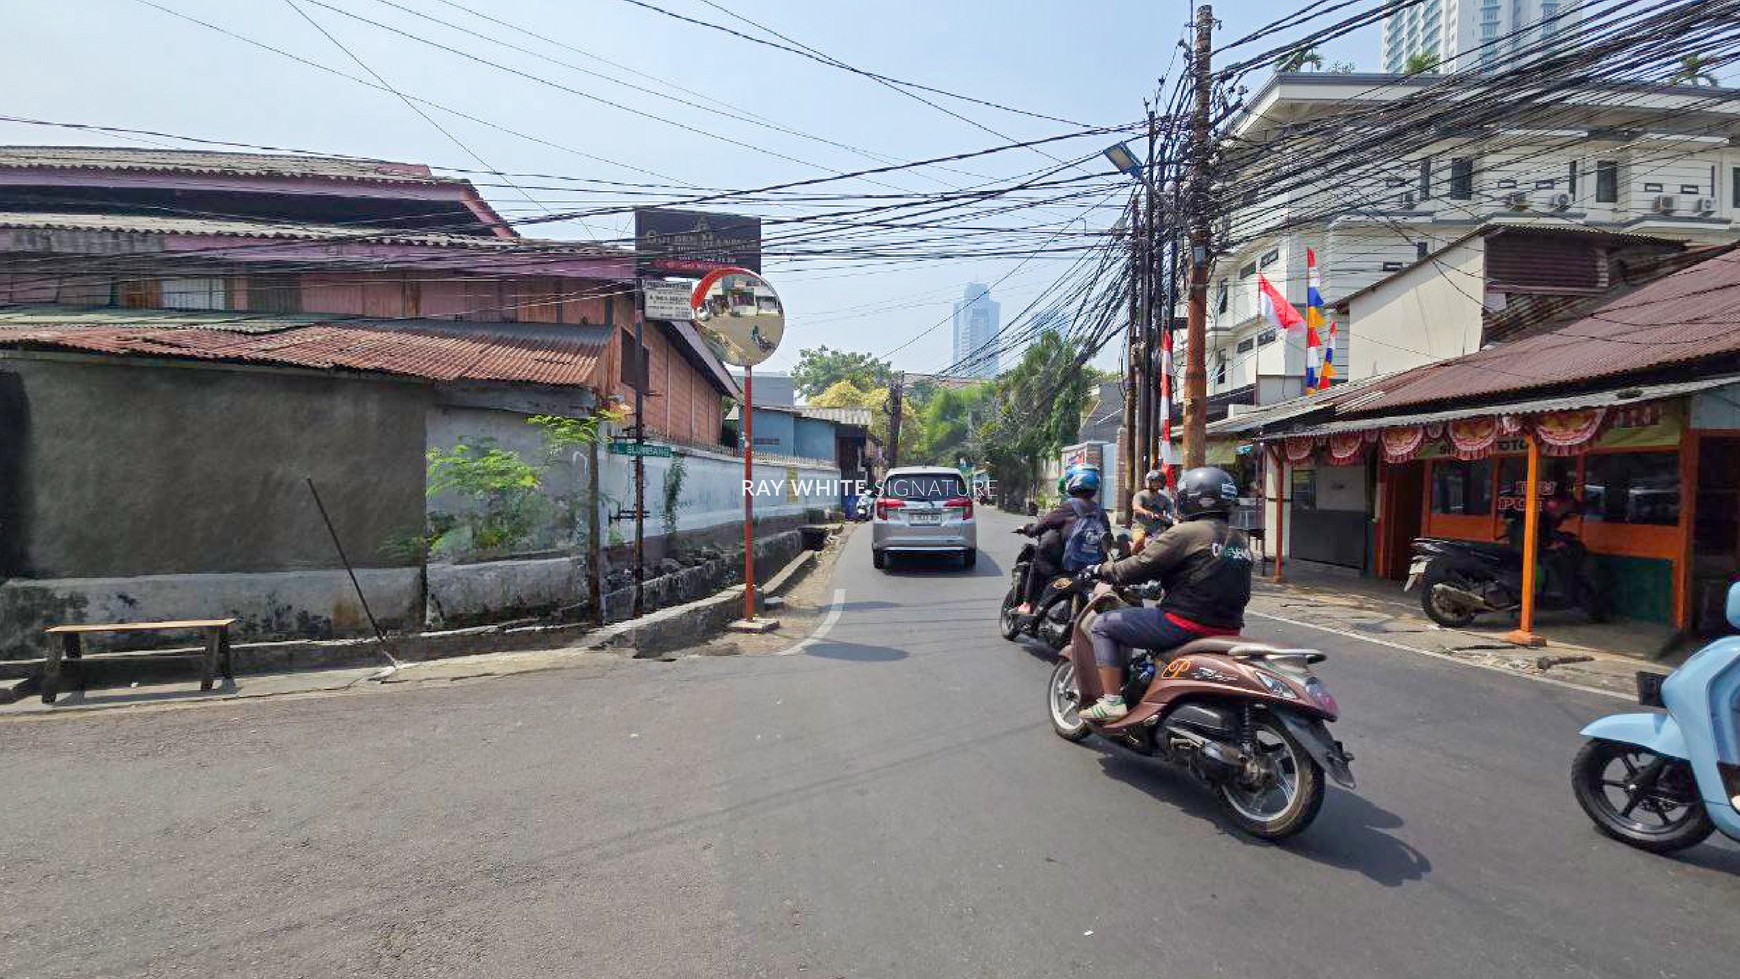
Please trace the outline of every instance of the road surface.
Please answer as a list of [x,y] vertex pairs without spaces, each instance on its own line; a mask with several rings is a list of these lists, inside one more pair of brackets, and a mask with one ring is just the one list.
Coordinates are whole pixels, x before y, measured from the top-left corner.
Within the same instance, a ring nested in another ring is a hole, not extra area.
[[937,567],[873,572],[865,532],[852,537],[835,572],[843,607],[826,638],[790,654],[618,663],[396,691],[0,724],[0,765],[8,798],[0,841],[0,976],[1044,977],[1077,975],[1191,977],[1709,977],[1732,975],[1740,955],[1740,850],[1713,842],[1672,860],[1632,851],[1596,835],[1571,799],[1566,776],[1581,724],[1621,705],[1611,699],[1259,619],[1249,634],[1333,652],[1320,671],[1346,711],[1337,733],[1357,755],[1358,792],[1332,789],[1317,825],[1285,848],[1252,842],[1223,826],[1208,795],[1179,773],[1096,742],[1072,746],[1052,735],[1042,707],[1047,661],[995,636],[993,617],[1015,546],[1012,517],[983,515],[984,554],[973,574]]

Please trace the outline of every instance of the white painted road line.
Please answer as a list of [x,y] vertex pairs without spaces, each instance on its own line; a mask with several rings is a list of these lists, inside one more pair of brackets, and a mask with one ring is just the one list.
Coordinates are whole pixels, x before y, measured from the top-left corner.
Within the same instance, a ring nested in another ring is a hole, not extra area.
[[1440,652],[1418,648],[1353,632],[1247,609],[1247,615],[1332,634],[1379,646],[1400,650],[1464,666],[1488,670],[1508,676],[1522,678],[1546,684],[1633,702],[1633,697],[1617,692],[1512,670],[1484,663],[1474,662]]
[[809,636],[789,647],[774,654],[783,656],[799,653],[809,646],[824,639],[835,625],[843,613],[843,607],[845,602],[846,590],[842,588],[835,588],[832,602],[824,619]]

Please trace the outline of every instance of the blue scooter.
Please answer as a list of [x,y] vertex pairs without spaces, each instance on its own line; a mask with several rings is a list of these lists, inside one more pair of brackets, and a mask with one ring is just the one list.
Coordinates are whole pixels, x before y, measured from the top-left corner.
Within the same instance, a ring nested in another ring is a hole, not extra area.
[[[1616,714],[1595,721],[1580,732],[1591,739],[1580,751],[1574,764],[1573,784],[1577,800],[1601,832],[1629,845],[1657,853],[1673,852],[1700,843],[1715,830],[1740,841],[1740,637],[1732,635],[1714,640],[1668,676],[1646,672],[1638,674],[1638,700],[1645,707],[1665,708],[1667,713]],[[1728,622],[1740,630],[1740,585],[1738,581],[1729,588],[1725,609]]]

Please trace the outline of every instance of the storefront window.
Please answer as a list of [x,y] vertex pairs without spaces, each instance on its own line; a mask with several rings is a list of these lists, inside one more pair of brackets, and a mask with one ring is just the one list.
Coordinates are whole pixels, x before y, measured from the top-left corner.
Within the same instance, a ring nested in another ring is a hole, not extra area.
[[1490,460],[1472,461],[1444,460],[1433,463],[1432,470],[1431,508],[1434,513],[1478,516],[1491,514],[1492,510],[1492,465]]
[[1600,453],[1588,456],[1585,465],[1585,481],[1582,495],[1583,515],[1586,520],[1614,523],[1675,525],[1679,522],[1680,494],[1678,456],[1675,452]]
[[1291,469],[1290,501],[1295,509],[1316,509],[1316,492],[1315,469]]
[[[1520,514],[1525,510],[1527,461],[1525,457],[1509,457],[1499,460],[1499,482],[1497,507],[1501,515]],[[1577,459],[1543,456],[1540,460],[1540,478],[1539,495],[1544,500],[1563,488],[1577,494]]]

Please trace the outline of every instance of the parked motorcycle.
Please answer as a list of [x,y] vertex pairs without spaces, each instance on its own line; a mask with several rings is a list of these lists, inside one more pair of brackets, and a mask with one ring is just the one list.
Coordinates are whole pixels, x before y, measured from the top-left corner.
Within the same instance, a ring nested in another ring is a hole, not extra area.
[[[1523,551],[1503,544],[1422,536],[1411,543],[1412,559],[1404,593],[1422,585],[1420,596],[1423,611],[1436,623],[1451,628],[1465,627],[1480,614],[1518,611],[1523,593]],[[1542,574],[1537,576],[1537,608],[1545,610],[1581,609],[1595,622],[1605,617],[1604,595],[1596,582],[1586,548],[1574,534],[1556,531],[1551,538],[1554,547],[1541,549]]]
[[1318,815],[1325,793],[1325,772],[1339,784],[1354,789],[1350,753],[1330,735],[1327,724],[1339,718],[1339,705],[1309,667],[1327,658],[1317,650],[1279,648],[1240,638],[1204,638],[1157,656],[1152,650],[1133,653],[1122,696],[1132,706],[1125,717],[1103,725],[1081,719],[1078,707],[1101,696],[1091,645],[1079,627],[1085,613],[1132,605],[1133,595],[1081,576],[1070,587],[1092,591],[1076,621],[1069,652],[1054,669],[1048,689],[1048,711],[1056,734],[1075,743],[1095,733],[1118,745],[1186,769],[1212,789],[1229,819],[1244,832],[1266,840],[1281,840],[1303,831]]
[[[1638,674],[1638,699],[1641,706],[1665,709],[1666,713],[1631,713],[1606,716],[1580,731],[1589,739],[1573,762],[1573,788],[1578,802],[1602,833],[1632,846],[1661,854],[1694,846],[1717,830],[1740,842],[1740,668],[1740,636],[1729,635],[1708,644],[1669,676],[1645,671]],[[1730,624],[1740,630],[1740,584],[1730,585],[1725,614]]]

